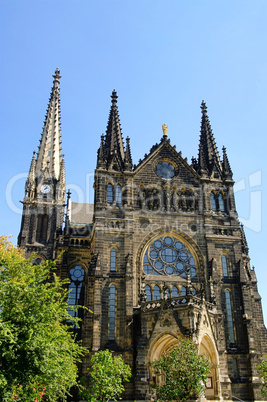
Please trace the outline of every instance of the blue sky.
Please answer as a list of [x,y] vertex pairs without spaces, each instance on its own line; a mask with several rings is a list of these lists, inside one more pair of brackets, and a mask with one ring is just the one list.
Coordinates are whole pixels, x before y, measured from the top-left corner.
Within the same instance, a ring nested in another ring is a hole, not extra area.
[[91,186],[101,134],[105,132],[110,105],[110,94],[115,87],[119,95],[118,103],[123,134],[131,138],[132,155],[135,163],[162,137],[161,125],[167,123],[170,140],[190,161],[192,156],[197,156],[201,115],[200,106],[202,99],[206,101],[210,120],[220,154],[222,146],[226,147],[236,183],[236,202],[240,219],[244,224],[250,251],[251,265],[255,265],[266,318],[267,310],[267,297],[265,293],[267,278],[264,255],[267,223],[265,204],[267,195],[266,168],[267,62],[267,2],[263,0],[202,0],[101,0],[22,0],[0,0],[1,74],[1,169],[0,188],[1,234],[13,234],[15,242],[20,228],[21,201],[24,194],[25,175],[28,171],[33,151],[37,149],[52,82],[52,75],[58,66],[61,72],[62,147],[65,154],[68,187],[72,190],[74,200],[93,200]]

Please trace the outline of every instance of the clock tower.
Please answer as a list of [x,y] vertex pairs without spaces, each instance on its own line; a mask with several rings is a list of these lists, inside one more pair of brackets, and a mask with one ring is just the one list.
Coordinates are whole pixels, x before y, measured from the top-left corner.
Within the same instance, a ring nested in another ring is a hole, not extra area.
[[61,152],[60,105],[60,96],[59,89],[60,71],[56,68],[54,79],[43,128],[40,143],[37,154],[34,151],[25,188],[25,194],[23,202],[23,214],[21,228],[18,240],[18,244],[25,249],[27,254],[35,253],[38,260],[52,259],[54,255],[55,237],[61,233],[63,224],[65,201],[65,175],[64,156]]

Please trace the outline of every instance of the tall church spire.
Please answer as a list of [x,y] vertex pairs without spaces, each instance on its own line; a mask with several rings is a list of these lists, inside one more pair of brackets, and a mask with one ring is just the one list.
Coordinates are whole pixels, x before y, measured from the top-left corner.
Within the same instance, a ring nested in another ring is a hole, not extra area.
[[104,145],[102,142],[102,148],[105,148],[98,153],[104,153],[103,157],[106,162],[106,167],[108,168],[110,167],[115,170],[123,170],[123,167],[125,156],[122,134],[121,130],[118,110],[117,105],[117,100],[118,96],[114,89],[111,96],[112,102],[104,141]]
[[61,77],[59,69],[57,68],[53,77],[54,79],[48,106],[41,137],[36,163],[36,173],[38,177],[46,168],[46,174],[59,181],[62,154],[61,153],[61,133],[60,98],[59,81]]
[[42,131],[39,149],[36,157],[34,152],[29,172],[25,187],[25,196],[23,202],[23,214],[20,233],[18,240],[18,244],[28,252],[33,251],[37,254],[41,253],[44,258],[52,258],[53,255],[55,235],[61,233],[63,221],[65,205],[65,170],[64,157],[61,152],[60,108],[59,84],[60,72],[57,67],[54,76],[53,85]]
[[203,170],[203,159],[201,162],[201,158],[205,158],[205,165],[207,166],[210,176],[213,172],[215,176],[221,176],[222,169],[218,151],[212,131],[207,113],[207,109],[206,105],[203,100],[201,106],[202,111],[201,130],[200,136],[199,151],[199,167]]

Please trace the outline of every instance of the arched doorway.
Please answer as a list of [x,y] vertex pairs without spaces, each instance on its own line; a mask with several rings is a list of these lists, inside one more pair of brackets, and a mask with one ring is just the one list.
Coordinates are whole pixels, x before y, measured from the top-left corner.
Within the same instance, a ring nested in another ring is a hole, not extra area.
[[153,369],[152,364],[154,361],[159,359],[163,352],[165,352],[174,348],[177,344],[177,336],[170,333],[165,333],[155,340],[151,347],[149,355],[149,377],[151,381],[154,385],[160,385],[163,381],[164,383],[164,378],[162,377],[156,377],[153,372]]
[[213,399],[218,398],[220,394],[220,390],[218,374],[218,358],[216,350],[214,344],[208,335],[204,335],[200,343],[199,348],[199,354],[204,355],[209,361],[211,365],[211,372],[209,376],[208,382],[206,384],[205,397],[208,399]]

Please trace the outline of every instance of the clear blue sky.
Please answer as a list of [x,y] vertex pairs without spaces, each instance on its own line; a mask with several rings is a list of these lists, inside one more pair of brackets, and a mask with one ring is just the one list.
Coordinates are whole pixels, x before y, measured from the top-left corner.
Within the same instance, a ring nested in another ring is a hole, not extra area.
[[1,173],[0,188],[1,234],[12,234],[15,242],[20,228],[20,212],[24,191],[25,175],[28,171],[33,150],[37,150],[55,68],[59,66],[61,73],[62,144],[66,159],[67,182],[72,191],[74,200],[93,200],[90,175],[94,171],[101,133],[105,132],[110,105],[110,94],[115,87],[119,95],[118,104],[124,138],[128,135],[131,139],[132,156],[135,164],[162,135],[161,125],[167,123],[170,140],[190,161],[192,156],[197,156],[201,113],[199,107],[203,98],[206,102],[213,131],[220,154],[222,146],[226,146],[236,183],[236,201],[240,218],[244,223],[250,251],[251,265],[255,265],[266,318],[267,314],[265,243],[267,234],[266,202],[267,192],[266,171],[267,61],[267,0],[160,0],[52,0],[0,0],[1,74]]

